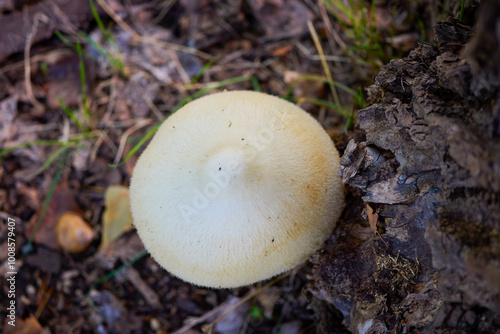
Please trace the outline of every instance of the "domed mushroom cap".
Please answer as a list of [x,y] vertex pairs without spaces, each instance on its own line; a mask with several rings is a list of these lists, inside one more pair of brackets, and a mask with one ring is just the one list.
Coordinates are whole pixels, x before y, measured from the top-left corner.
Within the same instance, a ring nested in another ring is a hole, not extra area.
[[295,105],[267,94],[247,91],[232,91],[206,96],[187,104],[164,122],[136,164],[130,186],[131,207],[134,223],[144,244],[156,261],[171,273],[188,282],[205,287],[225,288],[242,286],[275,276],[300,264],[322,245],[331,232],[341,212],[344,196],[339,174],[340,169],[339,156],[330,138],[315,119]]

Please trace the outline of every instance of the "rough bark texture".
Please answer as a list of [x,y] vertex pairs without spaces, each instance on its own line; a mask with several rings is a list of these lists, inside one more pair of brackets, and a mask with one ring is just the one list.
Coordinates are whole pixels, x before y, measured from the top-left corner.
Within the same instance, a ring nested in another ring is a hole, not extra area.
[[[317,297],[335,306],[344,316],[344,324],[352,333],[401,333],[500,332],[500,5],[497,1],[483,1],[483,8],[475,30],[456,22],[442,22],[435,26],[436,45],[423,44],[404,59],[392,61],[381,70],[374,85],[368,89],[371,106],[359,112],[359,126],[365,132],[349,143],[342,159],[344,181],[349,194],[351,204],[324,251],[313,259],[316,286],[310,288]],[[378,212],[377,226],[381,238],[371,230],[363,200]],[[326,325],[319,332],[338,333]]]

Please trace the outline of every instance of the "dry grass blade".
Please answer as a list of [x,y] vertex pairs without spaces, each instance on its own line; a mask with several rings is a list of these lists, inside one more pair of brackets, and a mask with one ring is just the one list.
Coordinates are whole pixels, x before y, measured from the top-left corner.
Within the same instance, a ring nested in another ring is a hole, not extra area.
[[31,30],[28,34],[26,40],[24,52],[24,64],[25,72],[24,70],[25,78],[25,82],[26,92],[30,101],[36,109],[44,112],[45,108],[34,96],[31,83],[31,68],[30,55],[31,45],[34,37],[38,29],[39,22],[47,23],[49,19],[45,14],[41,13],[37,13],[34,18],[34,22]]
[[322,48],[319,38],[313,25],[311,21],[308,21],[308,27],[320,57],[323,68],[329,82],[329,84],[335,103],[339,106],[341,105],[340,102],[336,89],[333,84],[333,80]]
[[42,279],[42,281],[39,292],[39,305],[37,309],[36,313],[34,317],[37,320],[40,316],[52,295],[54,289],[55,288],[51,287],[49,289],[47,281],[50,281],[50,274],[49,277],[45,279]]
[[[208,324],[203,327],[203,333],[212,333],[212,330],[216,323],[217,323],[235,309],[246,302],[260,293],[264,290],[272,286],[290,274],[290,272],[286,272],[272,280],[263,286],[251,291],[237,303],[217,317],[214,321]],[[174,334],[182,334],[188,332],[192,328],[197,325],[207,320],[219,312],[220,308],[221,307],[217,307],[212,310],[206,313],[200,317],[195,319],[173,333]]]
[[207,325],[203,328],[204,332],[211,333],[214,325],[226,316],[232,311],[236,308],[243,304],[260,293],[264,290],[272,286],[290,274],[290,272],[286,272],[272,280],[265,285],[257,289],[250,292],[231,308],[223,313],[211,323]]
[[152,119],[143,119],[138,121],[135,125],[126,130],[123,134],[120,140],[119,146],[113,164],[117,165],[120,160],[124,150],[126,142],[129,136],[134,132],[145,126],[146,126],[152,123]]

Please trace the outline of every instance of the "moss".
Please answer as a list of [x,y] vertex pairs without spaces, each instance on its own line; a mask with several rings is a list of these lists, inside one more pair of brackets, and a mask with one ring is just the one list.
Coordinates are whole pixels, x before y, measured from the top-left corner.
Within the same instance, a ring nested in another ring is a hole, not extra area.
[[411,292],[412,288],[416,284],[415,279],[419,271],[419,264],[418,259],[415,261],[409,260],[398,253],[396,256],[390,255],[378,255],[376,258],[377,269],[374,275],[375,280],[382,289],[386,290],[390,289],[391,292],[395,293],[399,296],[404,296]]

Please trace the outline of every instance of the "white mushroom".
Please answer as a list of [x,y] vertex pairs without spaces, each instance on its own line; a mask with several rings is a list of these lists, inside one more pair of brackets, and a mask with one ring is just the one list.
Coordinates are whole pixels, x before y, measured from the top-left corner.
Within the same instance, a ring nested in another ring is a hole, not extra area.
[[186,281],[202,286],[220,288],[238,287],[269,278],[293,268],[304,261],[321,246],[332,230],[342,210],[344,196],[339,174],[339,156],[330,138],[316,120],[294,104],[266,94],[247,91],[232,91],[206,96],[187,104],[164,122],[138,161],[133,173],[130,187],[131,207],[134,223],[145,246],[158,263],[173,274]]

